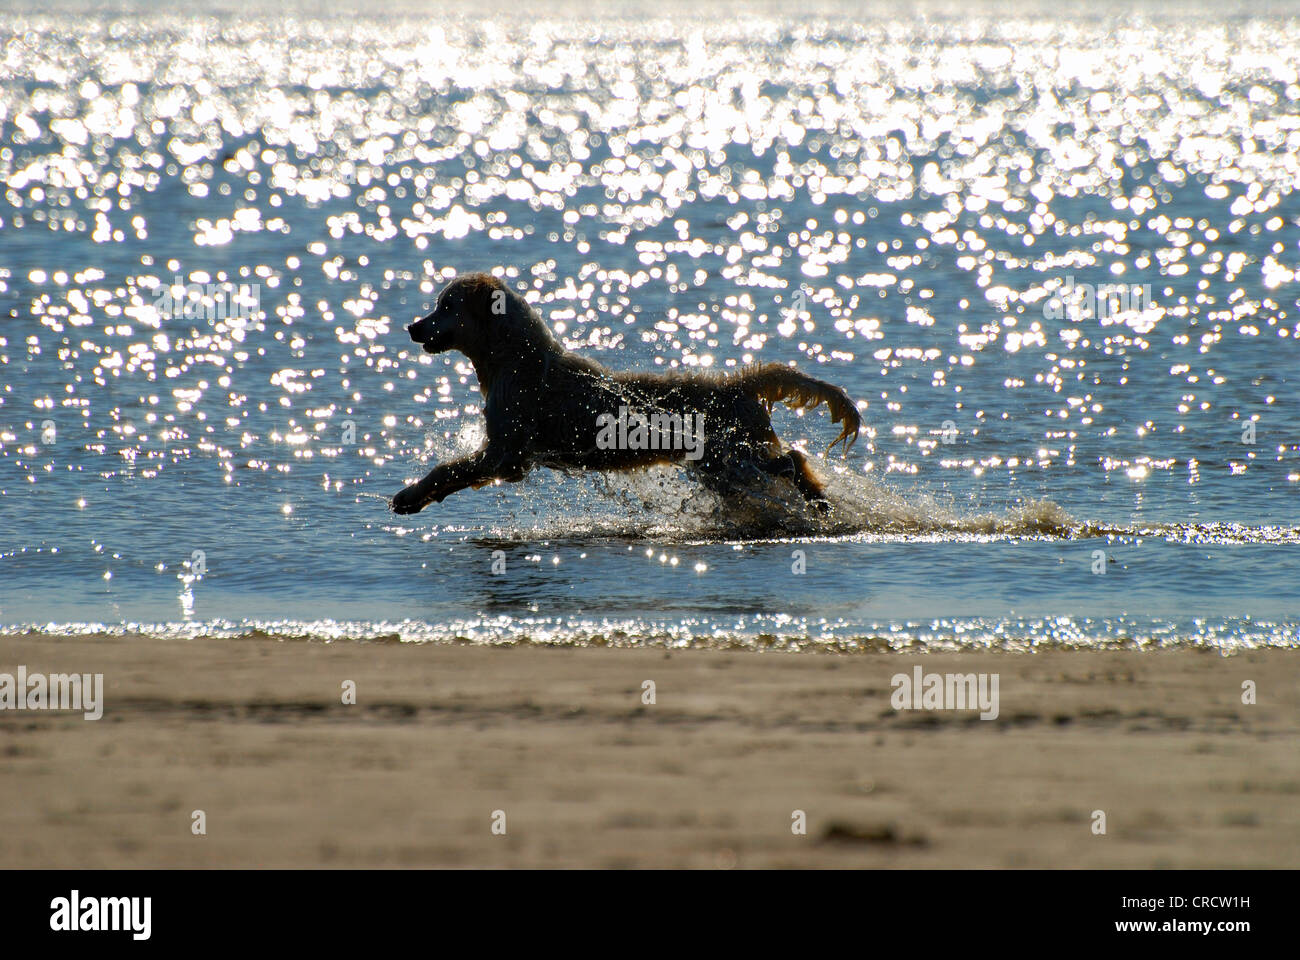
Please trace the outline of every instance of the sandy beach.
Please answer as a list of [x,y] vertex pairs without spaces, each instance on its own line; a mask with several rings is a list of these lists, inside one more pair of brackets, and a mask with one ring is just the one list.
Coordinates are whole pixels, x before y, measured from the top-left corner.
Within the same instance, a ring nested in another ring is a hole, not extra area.
[[[1296,750],[1300,661],[1283,651],[1223,657],[1203,652],[1074,651],[933,655],[515,647],[306,641],[0,636],[0,671],[103,673],[104,717],[45,711],[0,711],[0,867],[1172,867],[1295,867],[1300,861],[1300,750]],[[998,673],[1000,716],[982,721],[971,711],[896,711],[890,705],[890,678],[919,664],[928,672]],[[1258,684],[1258,704],[1240,702],[1245,680]],[[1095,810],[1106,812],[1106,835],[1092,832]],[[356,704],[342,703],[345,681],[355,682]],[[192,816],[202,810],[207,834],[192,833]],[[655,704],[641,702],[646,680],[654,681]],[[792,831],[796,810],[805,813],[806,834]]]

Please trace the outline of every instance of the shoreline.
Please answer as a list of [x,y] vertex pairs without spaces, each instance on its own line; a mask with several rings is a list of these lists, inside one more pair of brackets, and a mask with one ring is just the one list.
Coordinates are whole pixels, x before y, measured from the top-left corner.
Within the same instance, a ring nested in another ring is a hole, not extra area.
[[[1295,867],[1300,861],[1299,661],[1287,651],[1120,650],[960,653],[730,651],[241,639],[0,635],[0,671],[103,673],[102,720],[62,712],[0,710],[0,867],[1100,867]],[[997,674],[1001,705],[995,720],[969,710],[895,710],[890,678],[920,666],[926,673]],[[1242,704],[1242,682],[1256,683],[1258,703]],[[192,834],[194,811],[204,813],[207,835]],[[1106,812],[1106,835],[1092,833],[1097,809]],[[355,684],[356,704],[342,703],[346,682]],[[645,681],[654,681],[655,703],[643,703]],[[791,832],[801,810],[806,834]]]

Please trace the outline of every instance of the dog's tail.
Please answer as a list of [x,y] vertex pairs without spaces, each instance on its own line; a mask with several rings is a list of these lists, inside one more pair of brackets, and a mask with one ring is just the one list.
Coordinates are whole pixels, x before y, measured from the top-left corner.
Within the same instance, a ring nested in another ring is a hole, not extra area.
[[746,368],[738,377],[739,385],[746,394],[763,403],[769,413],[774,402],[782,402],[795,409],[812,409],[823,403],[827,405],[832,420],[842,427],[841,433],[828,445],[828,453],[839,443],[843,444],[842,452],[846,453],[855,441],[862,425],[861,417],[854,402],[844,390],[832,384],[807,376],[792,368],[773,363]]

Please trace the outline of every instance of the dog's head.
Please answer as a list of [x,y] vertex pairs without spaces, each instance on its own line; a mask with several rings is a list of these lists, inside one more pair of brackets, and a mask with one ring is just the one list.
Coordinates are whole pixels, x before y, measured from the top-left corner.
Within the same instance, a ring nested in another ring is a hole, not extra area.
[[409,325],[407,329],[412,340],[421,344],[425,351],[434,354],[454,349],[473,358],[491,349],[492,343],[510,338],[510,334],[530,317],[526,304],[498,278],[481,272],[458,277],[447,284],[438,296],[434,310],[426,316]]

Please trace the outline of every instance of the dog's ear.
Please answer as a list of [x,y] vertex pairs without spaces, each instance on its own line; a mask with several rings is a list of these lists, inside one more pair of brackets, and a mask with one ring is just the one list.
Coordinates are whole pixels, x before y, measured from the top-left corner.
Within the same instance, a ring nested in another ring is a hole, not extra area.
[[502,343],[514,344],[516,350],[528,342],[544,348],[554,348],[553,336],[545,323],[520,292],[511,289],[504,280],[485,274],[466,276],[463,288],[464,312],[469,328],[465,334],[487,349],[497,349]]

